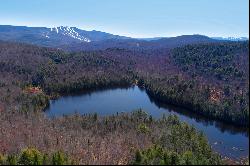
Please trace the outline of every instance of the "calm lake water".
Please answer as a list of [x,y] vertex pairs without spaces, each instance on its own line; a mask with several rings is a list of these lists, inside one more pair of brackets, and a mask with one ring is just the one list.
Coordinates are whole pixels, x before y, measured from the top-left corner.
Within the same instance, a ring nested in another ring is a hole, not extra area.
[[141,89],[136,86],[128,88],[122,88],[102,90],[95,91],[91,92],[87,92],[75,95],[61,97],[58,99],[50,101],[50,106],[45,110],[46,114],[50,117],[74,114],[76,112],[82,114],[97,113],[102,116],[115,114],[118,112],[130,112],[140,108],[147,112],[151,115],[156,118],[160,118],[163,114],[167,115],[174,114],[178,116],[182,122],[184,121],[191,125],[195,126],[196,129],[202,131],[207,137],[212,148],[216,151],[223,155],[236,159],[240,157],[244,157],[249,155],[249,133],[247,130],[229,125],[224,124],[220,122],[214,121],[208,119],[190,112],[188,110],[157,102],[151,99],[144,90]]

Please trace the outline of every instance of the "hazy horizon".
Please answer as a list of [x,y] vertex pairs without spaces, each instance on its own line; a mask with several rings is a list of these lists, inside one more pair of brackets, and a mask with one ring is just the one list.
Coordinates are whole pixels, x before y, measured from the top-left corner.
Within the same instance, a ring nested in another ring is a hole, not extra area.
[[56,0],[52,1],[48,0],[27,0],[23,1],[15,0],[9,0],[1,4],[0,9],[0,25],[7,25],[37,27],[49,27],[68,26],[90,31],[93,30],[105,32],[117,35],[135,38],[173,37],[177,36],[198,34],[213,37],[249,37],[249,0],[202,0],[204,1],[192,0],[187,1],[181,0],[170,1],[160,0],[155,1],[129,0],[124,1],[110,0],[103,1],[93,0],[73,0],[69,1],[65,0]]
[[[217,38],[215,37],[221,38],[219,37],[224,38],[229,38],[234,36],[209,36],[202,34],[184,34],[176,36],[163,36],[147,37],[135,37],[127,36],[116,34],[114,34],[109,32],[105,32],[106,33],[111,33],[109,34],[116,35],[127,37],[138,39],[146,39],[161,38],[168,38],[181,36],[188,35],[197,35],[206,36],[212,38]],[[38,28],[56,28],[52,26],[51,27],[41,26],[34,26],[18,25],[0,25],[1,26],[18,26],[23,27]],[[241,37],[249,39],[249,37],[247,36],[239,36],[234,38],[241,38]],[[92,29],[94,30],[86,30],[87,31],[97,31],[99,30]],[[76,26],[66,26],[66,25],[63,27],[74,27]],[[76,28],[83,30],[84,30],[86,29],[84,29],[77,27]],[[103,30],[98,32],[104,32]],[[61,26],[56,26],[59,27]]]

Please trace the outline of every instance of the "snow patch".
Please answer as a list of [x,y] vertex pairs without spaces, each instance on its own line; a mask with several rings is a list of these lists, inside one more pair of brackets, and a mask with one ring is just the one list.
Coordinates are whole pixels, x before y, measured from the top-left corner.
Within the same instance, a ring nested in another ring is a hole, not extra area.
[[65,26],[59,26],[61,27],[57,27],[51,28],[52,33],[54,31],[56,31],[57,34],[61,34],[65,36],[68,36],[75,39],[86,42],[91,42],[91,40],[81,35],[72,27],[67,27],[69,26],[63,27]]

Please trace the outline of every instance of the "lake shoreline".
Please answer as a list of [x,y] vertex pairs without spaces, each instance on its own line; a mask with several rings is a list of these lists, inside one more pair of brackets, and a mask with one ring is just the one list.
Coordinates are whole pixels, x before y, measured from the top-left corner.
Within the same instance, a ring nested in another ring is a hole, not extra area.
[[[128,89],[128,88],[132,87],[137,86],[141,89],[145,90],[148,95],[155,101],[157,102],[161,102],[165,104],[169,104],[177,107],[184,108],[194,113],[202,116],[205,118],[219,122],[222,122],[228,125],[232,125],[231,126],[243,128],[249,132],[249,125],[245,125],[236,123],[232,123],[231,121],[227,121],[223,119],[222,119],[207,115],[207,114],[201,111],[195,111],[194,107],[191,105],[187,105],[180,101],[179,100],[180,103],[163,98],[158,98],[154,91],[152,91],[144,85],[139,83],[138,84],[138,80],[134,80],[133,83],[122,85],[119,84],[115,85],[110,85],[99,87],[100,86],[90,88],[88,89],[81,89],[68,92],[60,93],[61,92],[57,93],[48,95],[50,99],[55,100],[61,97],[69,96],[80,95],[89,93],[97,91],[103,91],[111,89],[124,88]],[[43,110],[47,108],[49,106],[46,106]]]
[[[175,114],[179,114],[182,116],[191,116],[189,117],[191,121],[195,120],[196,122],[194,123],[200,123],[200,125],[204,125],[205,129],[207,125],[210,129],[211,127],[208,126],[212,126],[216,127],[221,133],[227,132],[226,133],[234,135],[237,134],[237,135],[241,134],[246,136],[249,140],[249,135],[247,131],[243,130],[236,130],[240,128],[239,127],[232,126],[230,127],[225,123],[209,119],[203,116],[198,115],[188,110],[185,112],[182,111],[185,109],[173,106],[169,106],[165,108],[173,110],[177,108],[181,110],[176,112],[175,113],[176,110],[171,113]],[[99,102],[103,101],[94,100],[95,96],[101,95],[106,93],[107,92],[112,93],[114,91],[121,92],[127,92],[135,90],[141,93],[145,93],[145,95],[147,95],[149,101],[152,103],[156,104],[158,109],[165,109],[163,105],[157,105],[156,101],[151,101],[150,97],[146,92],[146,90],[138,86],[134,85],[130,87],[116,88],[104,88],[100,91],[87,91],[82,95],[78,93],[78,94],[71,96],[70,95],[64,96],[58,99],[53,101],[53,102],[57,102],[57,100],[64,100],[64,98],[68,100],[71,100],[71,98],[79,98],[78,100],[82,103],[83,101],[83,105],[90,105],[87,103],[84,104],[84,101],[89,101],[89,99],[93,100],[93,105],[96,105],[96,103],[100,103],[97,105],[103,105]],[[112,113],[115,115],[117,111],[118,112],[122,111],[122,109],[118,109],[114,112]],[[80,100],[81,96],[85,96],[86,99],[82,100]],[[209,141],[211,146],[212,145],[213,145],[215,141]],[[97,111],[92,111],[94,112],[88,112],[87,114],[95,113]],[[105,110],[105,104],[104,106],[100,106],[101,108]],[[100,116],[106,116],[108,115],[98,114]],[[118,103],[115,100],[111,102]],[[130,93],[130,97],[133,97],[132,93],[131,95]],[[244,148],[244,151],[248,151],[248,150]],[[225,154],[220,153],[223,157],[224,155]],[[113,97],[117,99],[116,95]],[[243,157],[248,157],[247,156],[243,155],[245,156],[240,156]],[[137,100],[134,97],[133,100]],[[151,112],[157,112],[155,110]],[[78,111],[81,110],[79,107]],[[86,109],[88,108],[84,109],[82,110],[88,110]],[[216,141],[221,141],[220,139]],[[241,148],[243,147],[239,147],[239,149]],[[166,102],[165,105],[167,105]],[[216,148],[215,151],[217,151]],[[112,96],[111,94],[109,95]],[[128,99],[123,99],[126,100]],[[69,104],[64,104],[67,105]]]

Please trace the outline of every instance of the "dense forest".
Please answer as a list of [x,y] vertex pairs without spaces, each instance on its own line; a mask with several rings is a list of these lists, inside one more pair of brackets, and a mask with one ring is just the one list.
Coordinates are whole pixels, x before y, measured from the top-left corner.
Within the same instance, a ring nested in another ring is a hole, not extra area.
[[[214,153],[209,146],[205,137],[202,133],[197,132],[195,128],[188,125],[186,123],[180,122],[176,116],[163,117],[159,120],[155,120],[140,109],[130,114],[121,114],[105,117],[100,117],[96,114],[88,115],[79,115],[77,114],[54,119],[47,119],[41,112],[25,114],[14,112],[6,114],[1,113],[0,120],[0,127],[1,131],[0,140],[5,140],[0,143],[1,147],[0,163],[5,164],[53,164],[57,163],[66,164],[70,163],[79,164],[158,164],[166,163],[167,164],[218,164],[222,163],[219,155]],[[147,151],[152,148],[156,153],[152,151],[145,154],[144,150]],[[157,158],[153,159],[149,153],[157,155]],[[158,159],[161,155],[164,155]]]
[[[196,108],[196,112],[201,110],[210,116],[218,118],[229,122],[233,122],[237,124],[248,125],[249,123],[249,42],[228,42],[226,43],[190,45],[180,48],[173,49],[173,57],[174,61],[179,67],[183,71],[192,77],[194,81],[200,82],[204,87],[201,92],[202,93],[200,101],[197,102]],[[195,101],[191,101],[192,106]]]
[[[55,97],[65,93],[83,90],[107,87],[126,86],[136,83],[147,90],[148,94],[155,98],[171,104],[179,105],[188,108],[192,111],[201,114],[230,123],[239,125],[248,126],[249,122],[249,58],[249,49],[248,42],[231,42],[189,45],[172,49],[149,50],[130,50],[114,48],[98,51],[89,51],[85,52],[69,53],[56,49],[43,48],[24,44],[1,42],[0,47],[1,58],[0,65],[1,78],[0,85],[1,96],[0,101],[0,108],[13,107],[9,109],[24,110],[29,109],[35,105],[28,104],[28,100],[33,102],[38,102],[40,106],[44,106],[48,97]],[[26,90],[33,87],[41,87],[41,93],[28,93]]]
[[[140,111],[130,115],[119,115],[102,118],[97,115],[87,115],[83,116],[77,115],[51,119],[44,117],[42,110],[49,104],[49,99],[58,97],[66,93],[102,88],[128,86],[135,84],[145,89],[150,96],[157,100],[188,108],[196,113],[225,122],[248,127],[249,121],[249,42],[224,42],[195,44],[172,48],[150,49],[141,49],[111,48],[103,50],[75,52],[68,52],[60,49],[46,48],[21,43],[1,42],[0,47],[0,131],[0,163],[8,164],[12,163],[23,164],[23,162],[35,162],[41,164],[47,164],[55,162],[52,157],[58,154],[67,156],[67,162],[73,162],[81,164],[164,164],[217,164],[221,162],[220,157],[212,152],[204,136],[200,133],[196,132],[194,128],[182,123],[174,117],[164,117],[159,121],[145,115]],[[35,157],[22,158],[27,154]]]

